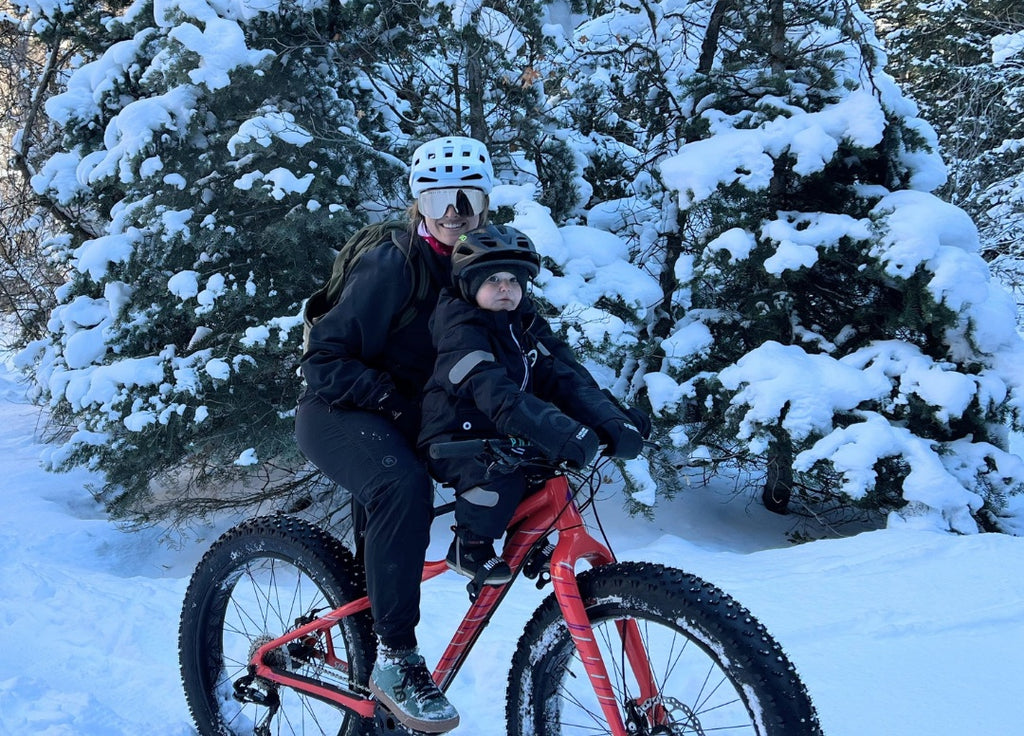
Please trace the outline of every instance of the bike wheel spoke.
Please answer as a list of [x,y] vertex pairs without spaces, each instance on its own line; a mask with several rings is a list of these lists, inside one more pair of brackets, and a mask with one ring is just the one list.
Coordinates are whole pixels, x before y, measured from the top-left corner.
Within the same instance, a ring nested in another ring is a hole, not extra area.
[[[586,698],[589,702],[585,702],[581,697],[592,696],[593,692],[588,683],[585,687],[570,687],[568,682],[564,682],[560,690],[561,697],[565,698],[567,704],[574,708],[562,711],[562,725],[576,729],[578,733],[606,733],[607,727],[596,698]],[[578,674],[573,670],[568,671],[567,681],[581,680],[587,680],[587,675],[580,664]],[[570,717],[567,713],[572,713],[576,718]]]
[[[363,595],[361,571],[349,553],[321,530],[292,518],[274,516],[251,519],[225,534],[204,557],[193,576],[186,595],[179,638],[183,682],[189,706],[201,732],[229,736],[354,736],[362,731],[362,718],[333,704],[257,676],[249,664],[254,653],[320,611],[332,609]],[[341,666],[327,666],[324,634],[314,635],[265,652],[265,662],[276,671],[297,675],[348,690],[362,688],[372,666],[373,642],[369,614],[357,614],[331,629],[331,639]]]
[[577,582],[596,647],[609,680],[592,685],[573,638],[582,632],[569,629],[556,596],[549,596],[534,615],[517,648],[509,683],[508,728],[510,736],[568,736],[578,734],[613,733],[596,692],[609,693],[627,733],[649,736],[822,736],[816,713],[791,664],[761,624],[725,594],[698,578],[664,566],[625,562],[598,567],[578,575]]

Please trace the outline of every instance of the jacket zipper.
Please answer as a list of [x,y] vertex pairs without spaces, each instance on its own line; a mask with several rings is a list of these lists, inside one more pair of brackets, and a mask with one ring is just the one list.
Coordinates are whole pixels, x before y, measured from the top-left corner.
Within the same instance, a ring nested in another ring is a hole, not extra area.
[[516,336],[512,325],[509,323],[509,328],[510,334],[520,354],[524,367],[524,377],[519,391],[525,391],[528,383],[530,371],[530,367],[528,359],[519,341]]

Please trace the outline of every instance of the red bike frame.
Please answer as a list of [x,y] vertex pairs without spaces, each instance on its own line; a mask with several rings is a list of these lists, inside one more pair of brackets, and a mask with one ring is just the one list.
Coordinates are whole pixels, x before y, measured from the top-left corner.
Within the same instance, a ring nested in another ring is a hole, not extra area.
[[[617,705],[607,670],[594,637],[575,577],[576,562],[585,559],[592,567],[615,562],[612,552],[587,532],[566,476],[556,476],[520,504],[509,526],[515,530],[505,544],[503,557],[514,572],[518,572],[535,543],[554,529],[559,533],[550,564],[550,572],[555,594],[568,627],[612,733],[616,736],[628,736]],[[376,701],[369,697],[266,664],[269,652],[286,647],[291,642],[321,638],[325,663],[342,671],[347,670],[347,663],[337,657],[330,628],[343,618],[369,608],[369,600],[364,597],[331,611],[259,647],[250,662],[256,676],[336,704],[367,718],[374,715]],[[433,679],[443,691],[449,686],[510,586],[511,582],[505,585],[483,587],[461,622],[433,672]],[[639,700],[644,702],[658,695],[645,650],[635,621],[625,619],[617,624],[634,675],[640,685]],[[426,581],[448,571],[446,561],[426,562],[422,579]],[[662,710],[656,707],[651,714],[657,720]]]

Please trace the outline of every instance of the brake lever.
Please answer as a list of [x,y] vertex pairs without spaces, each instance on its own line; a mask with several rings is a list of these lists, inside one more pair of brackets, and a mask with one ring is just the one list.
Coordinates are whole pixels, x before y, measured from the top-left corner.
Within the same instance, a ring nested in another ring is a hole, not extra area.
[[549,472],[555,468],[549,462],[540,462],[528,455],[529,449],[535,447],[529,441],[514,437],[510,437],[503,439],[485,440],[485,453],[479,457],[489,456],[493,460],[489,464],[486,472],[489,477],[492,470],[500,468],[510,470],[518,469],[528,472],[532,469],[539,469],[543,472]]
[[486,479],[491,476],[492,471],[500,468],[510,470],[515,469],[520,463],[511,454],[515,448],[514,443],[510,446],[508,440],[501,441],[500,440],[485,440],[485,452],[480,455],[481,459],[485,459],[489,456],[492,460],[488,465],[485,474]]

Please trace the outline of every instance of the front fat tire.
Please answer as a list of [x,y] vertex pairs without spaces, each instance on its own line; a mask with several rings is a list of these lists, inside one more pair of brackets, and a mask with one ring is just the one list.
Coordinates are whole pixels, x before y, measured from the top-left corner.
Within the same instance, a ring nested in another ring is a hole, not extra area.
[[[246,663],[251,649],[293,628],[297,617],[334,608],[365,595],[365,576],[349,552],[332,536],[301,520],[282,515],[251,519],[226,532],[208,551],[195,570],[186,593],[179,629],[179,652],[182,682],[189,708],[201,736],[251,736],[269,711],[266,707],[233,700],[232,684],[247,673]],[[361,736],[372,732],[372,723],[327,703],[259,681],[257,686],[277,692],[282,704],[269,726],[272,734],[303,736]],[[294,669],[310,677],[329,677],[345,688],[364,689],[375,657],[375,640],[368,611],[345,619],[331,631],[338,656],[349,663],[347,674],[324,667],[322,661],[292,664]]]
[[[602,651],[621,712],[624,703],[637,697],[636,681],[630,682],[614,621],[632,617],[639,625],[663,701],[659,704],[670,713],[671,727],[652,728],[635,707],[632,722],[638,734],[714,734],[718,736],[822,736],[818,718],[805,687],[780,646],[749,612],[721,590],[699,578],[676,569],[649,563],[622,562],[589,570],[577,576],[581,595]],[[520,639],[509,676],[506,714],[509,736],[550,736],[611,733],[602,715],[553,593],[539,606]],[[647,703],[645,713],[660,705]]]

